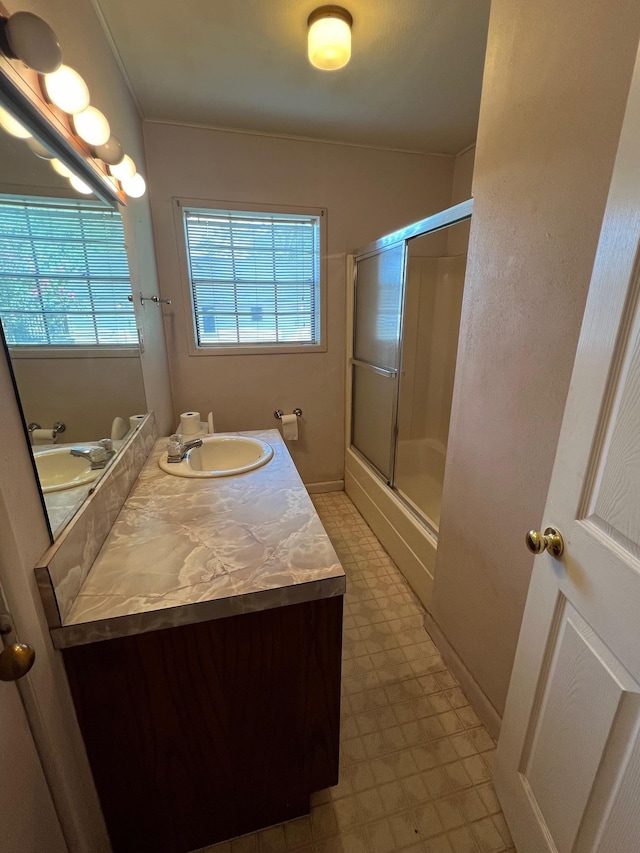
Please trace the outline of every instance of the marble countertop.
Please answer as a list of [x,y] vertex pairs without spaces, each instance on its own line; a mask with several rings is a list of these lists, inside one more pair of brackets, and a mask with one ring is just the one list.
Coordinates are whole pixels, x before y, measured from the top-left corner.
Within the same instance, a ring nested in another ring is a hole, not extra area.
[[54,631],[57,646],[61,647],[175,626],[344,594],[346,577],[278,430],[244,432],[268,442],[274,449],[274,457],[263,467],[237,476],[197,480],[177,477],[162,471],[157,461],[166,448],[166,438],[158,440],[61,627]]

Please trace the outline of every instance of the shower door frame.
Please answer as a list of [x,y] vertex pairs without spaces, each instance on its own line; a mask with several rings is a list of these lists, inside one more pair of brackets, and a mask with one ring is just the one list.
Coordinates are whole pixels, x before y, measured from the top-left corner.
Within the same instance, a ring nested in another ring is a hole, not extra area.
[[[351,316],[351,327],[347,345],[347,446],[388,489],[415,518],[437,539],[438,531],[423,513],[399,491],[395,484],[397,447],[398,441],[398,411],[402,383],[403,361],[404,323],[406,305],[408,257],[408,240],[429,234],[471,219],[474,199],[470,199],[382,237],[358,249],[351,255],[352,267],[350,279],[351,285],[349,312]],[[404,244],[400,305],[399,337],[395,372],[354,358],[356,334],[357,282],[358,262],[374,256]],[[392,421],[390,456],[390,477],[386,477],[353,443],[354,426],[353,419],[353,377],[355,367],[365,368],[388,376],[396,381],[391,417]]]

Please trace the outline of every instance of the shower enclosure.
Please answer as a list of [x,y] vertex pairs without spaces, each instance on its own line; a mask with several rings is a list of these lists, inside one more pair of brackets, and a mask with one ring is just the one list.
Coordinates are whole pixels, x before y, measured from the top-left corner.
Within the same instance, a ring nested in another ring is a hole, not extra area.
[[[398,513],[384,508],[378,494],[380,485],[425,530],[432,546],[437,538],[453,388],[472,201],[467,201],[368,245],[354,255],[353,332],[349,375],[351,423],[347,455],[346,491],[364,489],[369,503],[376,503],[376,514],[368,507],[371,518],[381,512],[388,525],[403,527],[393,522]],[[363,468],[378,481],[370,489]]]

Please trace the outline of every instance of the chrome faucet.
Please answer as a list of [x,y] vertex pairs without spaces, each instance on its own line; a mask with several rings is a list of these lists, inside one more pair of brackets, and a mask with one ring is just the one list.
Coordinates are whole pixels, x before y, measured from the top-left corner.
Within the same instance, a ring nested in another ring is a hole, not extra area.
[[102,439],[94,447],[74,447],[70,449],[70,454],[75,457],[84,458],[90,462],[91,470],[96,470],[105,468],[108,462],[116,453],[111,439]]
[[167,447],[167,461],[170,463],[180,463],[185,457],[189,450],[197,447],[201,447],[203,443],[202,438],[199,438],[183,441],[182,436],[174,433],[169,439]]

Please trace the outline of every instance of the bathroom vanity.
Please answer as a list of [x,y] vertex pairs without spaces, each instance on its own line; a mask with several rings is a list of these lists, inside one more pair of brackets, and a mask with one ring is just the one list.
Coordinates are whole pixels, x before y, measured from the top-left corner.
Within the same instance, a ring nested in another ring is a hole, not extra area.
[[268,464],[242,475],[210,479],[184,479],[164,472],[157,464],[167,440],[157,440],[77,594],[57,609],[62,617],[50,633],[63,655],[76,710],[114,851],[183,853],[309,812],[310,793],[338,783],[340,676],[344,572],[277,430],[248,433],[270,443],[275,454]]

